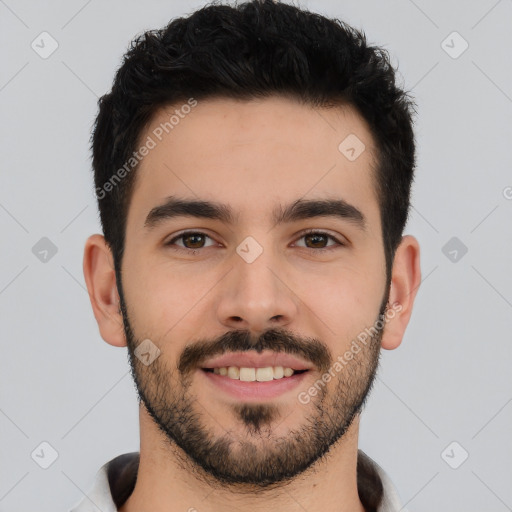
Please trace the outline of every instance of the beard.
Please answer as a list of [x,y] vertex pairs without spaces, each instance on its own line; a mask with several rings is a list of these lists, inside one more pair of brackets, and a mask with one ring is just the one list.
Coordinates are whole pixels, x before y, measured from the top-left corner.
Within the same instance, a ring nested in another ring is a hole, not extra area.
[[[142,341],[135,336],[128,317],[126,304],[121,289],[119,292],[131,372],[136,386],[139,399],[163,435],[168,448],[182,468],[209,484],[214,483],[236,488],[238,492],[268,489],[284,485],[312,466],[344,435],[365,404],[377,374],[383,328],[375,330],[358,353],[331,379],[331,389],[323,383],[307,405],[299,401],[291,407],[290,415],[302,407],[304,412],[302,423],[278,436],[276,429],[284,420],[281,406],[275,403],[230,403],[231,415],[226,411],[224,425],[212,420],[216,427],[225,430],[220,436],[204,421],[213,418],[191,389],[194,375],[201,366],[201,362],[213,356],[233,351],[257,351],[269,350],[297,355],[314,364],[319,373],[318,380],[333,367],[334,360],[327,346],[317,339],[300,337],[284,329],[269,329],[256,338],[248,330],[232,330],[213,340],[202,340],[187,345],[174,365],[170,365],[161,355],[146,367],[136,355],[135,350]],[[232,417],[244,427],[244,435],[233,433]],[[384,320],[388,295],[382,302],[377,320]],[[156,345],[161,349],[166,345],[154,339]]]

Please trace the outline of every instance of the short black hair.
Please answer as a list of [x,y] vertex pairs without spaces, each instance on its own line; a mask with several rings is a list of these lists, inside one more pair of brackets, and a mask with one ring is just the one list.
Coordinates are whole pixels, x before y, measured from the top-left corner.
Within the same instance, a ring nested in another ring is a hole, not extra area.
[[368,44],[364,33],[337,19],[331,19],[295,6],[271,0],[254,0],[231,6],[213,2],[185,17],[175,18],[165,28],[145,32],[133,40],[115,76],[111,92],[101,97],[91,141],[96,192],[104,236],[113,254],[116,271],[119,277],[125,242],[126,220],[138,161],[133,155],[139,144],[142,131],[159,109],[165,106],[212,98],[227,98],[245,100],[283,95],[313,107],[351,106],[367,122],[376,146],[375,188],[379,202],[388,284],[395,252],[400,242],[409,215],[410,193],[415,165],[415,145],[412,118],[416,108],[410,94],[397,86],[394,68],[385,49]]

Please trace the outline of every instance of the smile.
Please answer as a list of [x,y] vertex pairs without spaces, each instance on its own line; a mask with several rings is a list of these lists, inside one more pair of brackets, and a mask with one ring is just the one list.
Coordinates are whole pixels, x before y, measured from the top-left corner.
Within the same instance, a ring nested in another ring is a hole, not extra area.
[[203,369],[208,372],[213,372],[214,374],[230,378],[230,379],[248,382],[266,382],[290,377],[295,374],[304,372],[308,370],[294,370],[289,367],[278,366],[258,367],[259,368],[249,367],[226,366],[222,367],[208,368]]
[[[239,401],[252,402],[258,402],[275,398],[295,390],[294,399],[300,389],[304,388],[303,381],[310,372],[309,370],[293,370],[288,367],[264,367],[260,368],[250,367],[231,367],[203,368],[198,371],[199,378],[206,378],[206,388],[216,390],[215,398],[219,397],[217,391],[222,395],[226,394]],[[269,378],[272,370],[272,379]]]

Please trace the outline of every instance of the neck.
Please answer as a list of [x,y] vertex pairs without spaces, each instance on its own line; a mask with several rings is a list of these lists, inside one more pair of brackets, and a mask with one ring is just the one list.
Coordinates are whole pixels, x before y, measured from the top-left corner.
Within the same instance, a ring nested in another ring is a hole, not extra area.
[[289,512],[303,509],[309,512],[331,511],[348,512],[364,512],[357,490],[357,450],[359,419],[356,418],[342,439],[332,446],[329,452],[304,472],[285,484],[262,490],[248,487],[229,487],[219,482],[195,466],[178,447],[170,444],[151,419],[142,405],[140,411],[140,424],[141,438],[139,467],[134,491],[119,512],[136,512],[142,510],[151,510],[155,512],[169,512],[181,510],[196,510],[202,512],[218,512],[227,510],[262,511],[273,507],[282,512]]

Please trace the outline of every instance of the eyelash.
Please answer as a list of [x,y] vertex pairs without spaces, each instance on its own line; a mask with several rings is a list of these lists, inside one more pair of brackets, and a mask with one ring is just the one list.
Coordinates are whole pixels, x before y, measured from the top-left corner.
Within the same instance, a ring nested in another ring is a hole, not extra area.
[[[322,248],[314,248],[302,247],[305,249],[310,249],[316,252],[320,252],[322,253],[337,249],[346,245],[346,244],[340,241],[335,237],[326,232],[312,229],[301,233],[297,240],[309,235],[317,235],[324,236],[336,242],[336,245]],[[208,238],[212,239],[210,236],[203,232],[197,231],[185,231],[176,236],[164,244],[165,246],[177,251],[185,251],[194,254],[198,251],[205,249],[205,247],[194,249],[183,247],[172,247],[175,241],[183,238],[187,235],[202,235]]]

